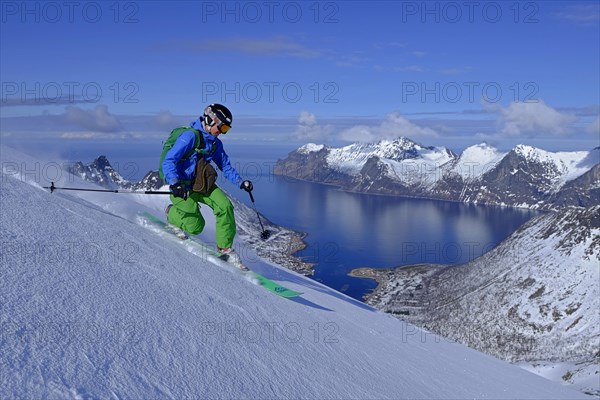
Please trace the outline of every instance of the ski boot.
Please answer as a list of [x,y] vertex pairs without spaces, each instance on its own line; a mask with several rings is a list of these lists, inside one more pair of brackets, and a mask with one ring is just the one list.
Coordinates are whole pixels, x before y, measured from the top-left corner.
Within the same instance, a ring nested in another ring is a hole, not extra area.
[[243,271],[248,271],[249,269],[243,265],[241,259],[237,253],[231,248],[218,248],[218,253],[222,256],[218,257],[231,264],[235,267]]

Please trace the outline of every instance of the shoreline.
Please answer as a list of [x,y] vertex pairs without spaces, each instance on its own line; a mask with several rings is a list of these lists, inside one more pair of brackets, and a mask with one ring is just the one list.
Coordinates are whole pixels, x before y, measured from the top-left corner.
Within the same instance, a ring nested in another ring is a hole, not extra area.
[[255,247],[255,250],[259,256],[264,257],[293,271],[308,277],[312,276],[314,272],[315,263],[308,263],[304,261],[299,257],[294,255],[298,252],[305,249],[308,245],[303,241],[307,234],[302,232],[293,231],[288,228],[281,227],[289,236],[289,240],[285,239],[288,243],[284,247],[284,251],[278,254],[276,252],[272,254],[269,250],[259,246]]
[[[437,201],[454,203],[477,206],[490,207],[505,208],[543,213],[560,211],[562,207],[556,207],[552,204],[545,204],[540,207],[536,207],[536,205],[518,205],[502,203],[492,203],[472,201],[465,201],[456,199],[437,197],[414,195],[410,195],[398,193],[391,193],[369,192],[354,190],[351,189],[342,184],[337,183],[317,181],[294,177],[289,175],[276,173],[274,172],[275,175],[285,178],[301,182],[317,184],[334,187],[338,190],[345,193],[363,195],[388,196],[388,197],[397,198]],[[572,206],[576,207],[580,206]]]
[[314,274],[313,268],[315,264],[305,262],[300,258],[293,255],[306,248],[307,244],[303,241],[307,233],[297,231],[287,227],[278,225],[269,220],[264,214],[259,214],[265,230],[270,232],[270,237],[264,240],[257,233],[256,229],[259,225],[256,211],[233,196],[228,195],[233,204],[237,221],[238,234],[245,246],[252,250],[258,257],[273,263],[281,265],[285,268],[301,274],[305,276],[310,276]]
[[[282,266],[288,269],[308,277],[313,276],[315,263],[309,263],[302,260],[303,259],[294,255],[308,246],[304,240],[307,235],[307,233],[294,230],[284,226],[277,225],[261,214],[265,229],[271,232],[271,236],[266,240],[259,239],[253,234],[247,231],[240,232],[241,235],[245,236],[244,242],[255,251],[257,256]],[[238,207],[248,207],[236,200]],[[250,215],[254,218],[254,215],[250,211]]]
[[[377,284],[373,290],[363,296],[363,301],[370,305],[387,312],[384,308],[377,307],[380,303],[382,298],[391,292],[389,284],[397,281],[398,275],[404,275],[407,277],[402,281],[403,291],[411,301],[407,307],[414,307],[417,305],[416,301],[422,298],[427,292],[427,279],[437,272],[452,266],[445,264],[427,264],[423,263],[410,265],[385,268],[362,267],[351,270],[347,275],[355,278],[368,279],[375,281]],[[406,314],[402,312],[397,314]]]

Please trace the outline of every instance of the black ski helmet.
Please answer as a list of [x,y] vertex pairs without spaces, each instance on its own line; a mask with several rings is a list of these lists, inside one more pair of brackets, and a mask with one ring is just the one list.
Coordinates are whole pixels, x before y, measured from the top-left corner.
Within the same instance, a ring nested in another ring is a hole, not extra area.
[[208,126],[211,126],[215,124],[214,117],[216,117],[223,124],[228,125],[230,128],[232,124],[232,113],[228,108],[221,104],[214,103],[209,105],[205,108],[203,116]]

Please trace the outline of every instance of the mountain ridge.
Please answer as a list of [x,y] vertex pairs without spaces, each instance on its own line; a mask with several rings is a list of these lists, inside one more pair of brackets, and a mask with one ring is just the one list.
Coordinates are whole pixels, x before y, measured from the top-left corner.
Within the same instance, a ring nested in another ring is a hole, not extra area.
[[600,148],[585,152],[549,152],[526,145],[518,145],[505,153],[485,143],[474,145],[457,154],[444,147],[424,146],[404,137],[393,140],[387,140],[371,143],[354,143],[347,146],[336,148],[311,143],[289,153],[287,158],[278,160],[274,169],[275,174],[303,180],[336,185],[345,190],[355,192],[429,198],[479,204],[519,207],[543,210],[555,210],[565,206],[580,206],[585,207],[600,204],[600,187],[598,173],[598,165],[600,161]]
[[164,184],[157,171],[148,171],[141,181],[131,181],[126,179],[116,170],[112,166],[108,159],[105,155],[100,155],[90,163],[86,165],[81,160],[71,165],[66,165],[66,171],[85,180],[99,185],[108,189],[145,190],[159,190]]

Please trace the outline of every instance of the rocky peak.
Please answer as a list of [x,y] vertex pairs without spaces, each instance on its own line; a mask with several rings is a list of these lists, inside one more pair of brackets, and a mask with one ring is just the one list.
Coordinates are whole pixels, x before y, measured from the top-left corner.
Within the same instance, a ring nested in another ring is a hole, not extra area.
[[100,170],[109,170],[107,169],[113,170],[113,169],[109,161],[106,156],[102,155],[98,157],[90,164],[90,168]]
[[114,169],[106,156],[102,155],[95,159],[91,164],[84,165],[80,160],[72,166],[67,168],[67,172],[78,176],[87,181],[95,183],[108,189],[115,189],[119,188],[131,190],[156,190],[161,187],[163,183],[159,176],[157,171],[149,171],[143,179],[138,182],[126,180]]

